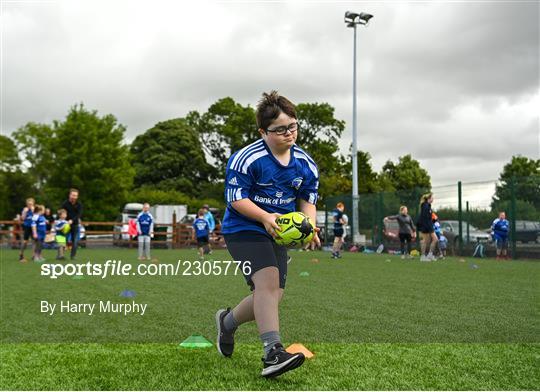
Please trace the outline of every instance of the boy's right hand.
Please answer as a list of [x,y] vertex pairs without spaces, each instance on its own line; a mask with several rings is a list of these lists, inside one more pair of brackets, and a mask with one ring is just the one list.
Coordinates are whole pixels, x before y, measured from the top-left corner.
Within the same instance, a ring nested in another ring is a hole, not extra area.
[[263,215],[260,221],[264,226],[267,232],[274,238],[278,237],[278,233],[277,232],[280,228],[280,226],[276,223],[276,219],[282,214],[276,213],[268,213],[264,215]]

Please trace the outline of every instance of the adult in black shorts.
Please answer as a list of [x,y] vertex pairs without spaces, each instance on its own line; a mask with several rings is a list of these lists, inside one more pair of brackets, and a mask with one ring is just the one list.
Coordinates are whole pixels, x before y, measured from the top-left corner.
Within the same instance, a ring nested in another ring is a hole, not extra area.
[[434,230],[432,218],[432,210],[431,206],[434,199],[432,193],[429,193],[422,196],[420,208],[420,215],[417,226],[421,234],[421,256],[420,261],[431,261],[435,260],[433,253],[438,240]]

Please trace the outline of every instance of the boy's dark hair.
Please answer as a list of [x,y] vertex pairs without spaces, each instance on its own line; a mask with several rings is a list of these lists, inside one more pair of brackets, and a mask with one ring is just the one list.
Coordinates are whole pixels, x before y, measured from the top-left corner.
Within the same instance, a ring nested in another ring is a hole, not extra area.
[[34,213],[38,213],[44,211],[45,209],[46,208],[42,205],[36,205],[34,211]]
[[285,97],[280,95],[276,90],[273,90],[269,93],[263,93],[262,98],[258,101],[256,116],[258,128],[266,130],[271,123],[283,112],[290,117],[297,118],[295,106],[292,102]]
[[197,216],[204,216],[205,214],[205,210],[201,208],[201,209],[198,210],[198,212]]

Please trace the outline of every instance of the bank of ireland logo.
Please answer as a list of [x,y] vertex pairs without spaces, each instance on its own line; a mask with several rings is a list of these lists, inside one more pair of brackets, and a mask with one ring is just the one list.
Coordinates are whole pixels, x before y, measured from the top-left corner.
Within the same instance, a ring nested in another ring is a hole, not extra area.
[[298,177],[294,179],[291,184],[293,188],[295,188],[297,190],[299,189],[303,181],[303,179],[302,177]]
[[283,196],[283,192],[281,191],[277,191],[276,193],[276,197],[281,198]]

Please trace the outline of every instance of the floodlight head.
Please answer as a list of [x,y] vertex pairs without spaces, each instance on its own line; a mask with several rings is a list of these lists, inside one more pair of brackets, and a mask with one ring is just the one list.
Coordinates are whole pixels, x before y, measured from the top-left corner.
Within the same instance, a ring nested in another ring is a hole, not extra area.
[[367,25],[369,21],[373,16],[373,15],[366,13],[362,12],[358,14],[353,12],[347,11],[344,17],[344,21],[347,25],[347,27],[353,27],[356,25]]
[[367,13],[361,12],[359,16],[358,16],[360,20],[364,21],[363,25],[364,24],[367,24],[372,17],[373,19],[373,15]]
[[359,14],[348,11],[346,11],[345,14],[345,22],[349,22],[349,23],[354,21],[359,15]]

